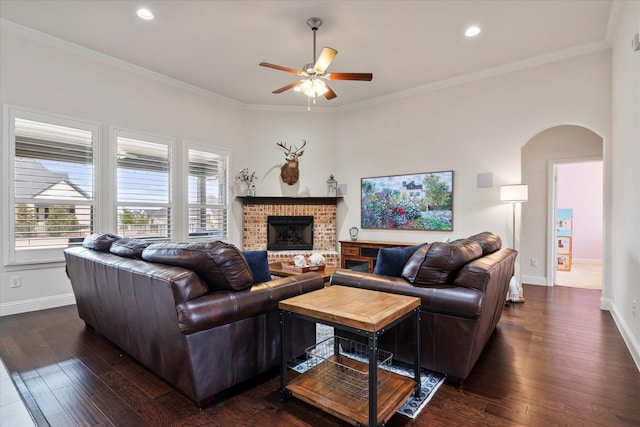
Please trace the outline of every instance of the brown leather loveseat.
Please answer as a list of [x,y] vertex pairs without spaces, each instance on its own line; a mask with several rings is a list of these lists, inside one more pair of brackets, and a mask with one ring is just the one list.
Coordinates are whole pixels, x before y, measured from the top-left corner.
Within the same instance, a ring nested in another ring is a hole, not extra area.
[[[436,242],[415,247],[407,262],[400,266],[398,277],[345,270],[340,270],[331,276],[331,285],[350,286],[419,297],[421,301],[420,337],[421,366],[447,375],[448,382],[461,383],[468,376],[499,321],[514,270],[516,251],[509,248],[501,248],[501,238],[493,233],[486,232],[452,242]],[[404,322],[381,336],[380,347],[393,353],[394,359],[413,364],[414,343],[412,322]],[[378,264],[383,257],[384,252],[378,254]],[[392,248],[399,252],[407,248]]]
[[[83,246],[65,249],[67,274],[71,281],[79,315],[86,324],[167,382],[201,407],[211,404],[217,393],[279,366],[281,354],[278,301],[321,288],[324,282],[319,274],[310,273],[256,284],[246,259],[238,249],[222,242],[149,244],[140,240],[124,239],[108,234],[97,233],[84,240]],[[291,356],[303,355],[304,349],[315,342],[315,323],[297,322],[292,333],[297,338],[285,340],[291,344],[286,350]]]

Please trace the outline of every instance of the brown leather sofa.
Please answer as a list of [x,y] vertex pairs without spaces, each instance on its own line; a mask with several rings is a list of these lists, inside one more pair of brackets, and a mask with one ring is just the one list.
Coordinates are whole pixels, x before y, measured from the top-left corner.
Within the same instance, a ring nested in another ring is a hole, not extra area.
[[[64,250],[67,266],[67,274],[71,281],[79,315],[87,325],[170,384],[202,408],[212,404],[217,393],[279,366],[281,361],[281,352],[278,301],[324,287],[321,276],[311,273],[255,284],[245,259],[235,247],[219,242],[200,244],[157,244],[146,247],[148,243],[98,233],[85,241],[84,246]],[[297,322],[291,333],[296,338],[286,340],[290,345],[286,350],[289,356],[304,355],[304,349],[315,342],[315,323]],[[141,258],[160,260],[164,263],[146,261]]]
[[[338,270],[331,278],[331,285],[350,286],[419,297],[421,301],[420,340],[421,366],[447,375],[447,381],[459,384],[468,376],[499,321],[506,299],[510,280],[514,273],[514,266],[517,252],[509,248],[501,248],[500,237],[492,233],[485,232],[464,239],[448,243],[438,242],[423,245],[414,252],[402,269],[400,277],[382,275],[344,270]],[[405,322],[381,335],[380,347],[392,353],[395,360],[413,363],[414,351],[413,326],[411,322]],[[358,338],[350,334],[353,340]]]

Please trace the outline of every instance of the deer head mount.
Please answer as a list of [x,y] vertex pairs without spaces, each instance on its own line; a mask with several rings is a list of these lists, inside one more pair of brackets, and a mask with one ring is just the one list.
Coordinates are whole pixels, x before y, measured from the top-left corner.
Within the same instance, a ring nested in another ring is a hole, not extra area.
[[298,159],[303,155],[304,151],[303,149],[307,142],[303,140],[303,145],[299,148],[296,146],[292,151],[291,146],[288,147],[282,143],[278,143],[276,144],[284,150],[286,163],[281,168],[281,177],[283,181],[289,185],[293,185],[299,180],[299,164]]

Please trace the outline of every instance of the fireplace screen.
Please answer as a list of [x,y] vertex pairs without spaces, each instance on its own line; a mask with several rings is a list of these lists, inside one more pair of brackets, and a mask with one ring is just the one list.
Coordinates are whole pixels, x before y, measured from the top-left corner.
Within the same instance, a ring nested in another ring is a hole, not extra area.
[[313,216],[268,216],[267,233],[267,250],[313,250]]

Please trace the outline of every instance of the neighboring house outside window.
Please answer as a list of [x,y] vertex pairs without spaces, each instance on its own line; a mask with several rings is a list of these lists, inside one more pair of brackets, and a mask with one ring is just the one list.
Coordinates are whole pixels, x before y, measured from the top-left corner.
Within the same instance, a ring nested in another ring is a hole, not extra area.
[[7,115],[9,127],[9,153],[11,180],[7,215],[13,219],[8,225],[11,242],[8,259],[10,263],[46,262],[60,260],[61,249],[79,241],[94,230],[95,193],[94,188],[94,149],[99,133],[99,125],[10,108]]

